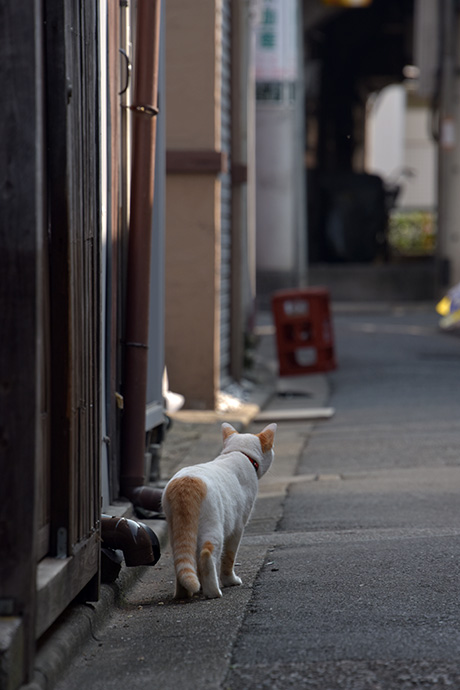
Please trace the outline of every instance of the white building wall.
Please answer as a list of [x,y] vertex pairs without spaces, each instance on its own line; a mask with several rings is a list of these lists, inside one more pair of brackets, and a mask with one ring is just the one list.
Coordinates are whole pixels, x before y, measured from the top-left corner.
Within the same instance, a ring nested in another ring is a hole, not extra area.
[[[408,106],[405,87],[401,85],[391,85],[370,100],[368,112],[366,151],[366,171],[380,175],[386,181],[401,181],[402,188],[396,204],[399,208],[414,209],[435,209],[437,201],[437,148],[430,135],[430,112],[427,106]],[[411,174],[400,175],[405,170]]]
[[294,123],[294,111],[292,107],[280,106],[262,106],[258,104],[256,116],[256,170],[257,188],[256,201],[257,235],[256,246],[257,266],[259,270],[293,273],[296,265],[295,256],[295,200],[294,195],[296,190],[293,137]]
[[414,171],[414,176],[406,179],[397,205],[405,208],[428,209],[435,209],[437,201],[437,147],[434,142],[429,136],[430,120],[430,114],[428,108],[424,107],[407,108],[405,124],[405,152],[404,165]]
[[403,167],[404,163],[405,110],[406,104],[406,97],[404,88],[399,85],[393,85],[384,89],[371,100],[368,114],[366,144],[366,166],[367,172],[377,174],[387,179]]
[[298,31],[300,11],[299,0],[259,0],[260,22],[258,27],[256,45],[256,73],[257,91],[256,114],[256,262],[258,277],[270,275],[274,281],[271,287],[276,289],[277,281],[295,287],[299,280],[300,248],[299,232],[305,233],[302,210],[304,202],[304,186],[301,182],[303,166],[303,145],[299,123],[298,109],[303,106],[300,80]]

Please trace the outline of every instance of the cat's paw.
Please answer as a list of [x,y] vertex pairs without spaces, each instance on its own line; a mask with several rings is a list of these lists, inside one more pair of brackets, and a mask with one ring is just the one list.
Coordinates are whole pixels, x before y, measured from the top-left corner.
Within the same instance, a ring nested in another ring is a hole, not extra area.
[[218,587],[211,587],[207,588],[203,586],[203,595],[208,599],[218,598],[222,597],[222,592],[220,588]]
[[239,577],[233,573],[234,574],[223,576],[221,579],[221,583],[222,587],[238,586],[242,584],[242,581],[240,577]]

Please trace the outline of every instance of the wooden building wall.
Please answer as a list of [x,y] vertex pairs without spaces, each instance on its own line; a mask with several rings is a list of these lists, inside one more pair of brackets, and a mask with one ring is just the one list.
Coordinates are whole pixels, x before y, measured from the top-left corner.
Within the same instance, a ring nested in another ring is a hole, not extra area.
[[37,2],[27,8],[26,1],[5,0],[0,7],[0,86],[2,94],[0,125],[0,419],[0,615],[15,626],[8,631],[16,648],[22,650],[25,668],[30,669],[33,656],[33,631],[35,611],[35,580],[37,541],[37,514],[42,525],[47,516],[38,512],[36,499],[38,486],[37,475],[42,465],[40,435],[39,401],[43,390],[40,374],[40,307],[43,283],[43,254],[45,238],[45,151],[42,86],[44,75],[40,58],[42,16]]
[[15,622],[15,645],[9,657],[16,674],[9,687],[14,687],[30,677],[36,640],[78,594],[88,599],[97,597],[99,583],[100,467],[100,235],[98,99],[97,5],[89,0],[3,0],[0,10],[0,87],[3,93],[0,138],[0,311],[0,466],[0,614]]

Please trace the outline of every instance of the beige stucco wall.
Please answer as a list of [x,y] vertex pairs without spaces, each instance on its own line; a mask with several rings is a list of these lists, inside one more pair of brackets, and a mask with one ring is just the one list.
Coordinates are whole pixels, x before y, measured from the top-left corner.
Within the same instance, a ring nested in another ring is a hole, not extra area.
[[[217,175],[189,173],[168,175],[166,190],[166,285],[165,356],[171,390],[184,394],[187,408],[214,409],[219,377],[219,295],[220,247],[220,184]],[[198,4],[186,0],[169,0],[165,3],[166,19],[167,150],[218,150],[220,134],[219,70],[216,66],[216,25],[218,17],[216,10],[221,0],[202,0]]]
[[197,3],[189,0],[169,0],[165,3],[167,36],[166,45],[167,121],[167,139],[168,147],[178,149],[215,149],[220,147],[220,95],[219,66],[215,64],[219,54],[219,46],[216,42],[216,30],[220,0],[201,0]]
[[218,333],[218,292],[216,284],[219,273],[219,245],[215,214],[218,183],[213,176],[192,176],[174,175],[168,177],[166,211],[167,215],[166,234],[166,295],[165,340],[166,362],[171,390],[185,395],[187,407],[198,409],[214,409],[218,384],[219,346]]

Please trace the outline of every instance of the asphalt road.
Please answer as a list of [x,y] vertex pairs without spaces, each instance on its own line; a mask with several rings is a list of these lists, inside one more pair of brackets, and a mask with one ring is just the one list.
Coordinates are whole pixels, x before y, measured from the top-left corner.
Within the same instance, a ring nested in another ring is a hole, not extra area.
[[460,451],[459,406],[460,338],[438,332],[435,310],[397,308],[336,313],[334,323],[339,368],[328,376],[335,415],[331,420],[312,425],[301,422],[282,422],[278,427],[274,469],[261,484],[261,494],[237,560],[243,586],[224,590],[223,599],[208,601],[198,598],[186,603],[173,602],[173,572],[169,554],[145,574],[107,624],[70,668],[57,690],[129,688],[206,689],[238,690],[263,689],[377,690],[460,687]]

